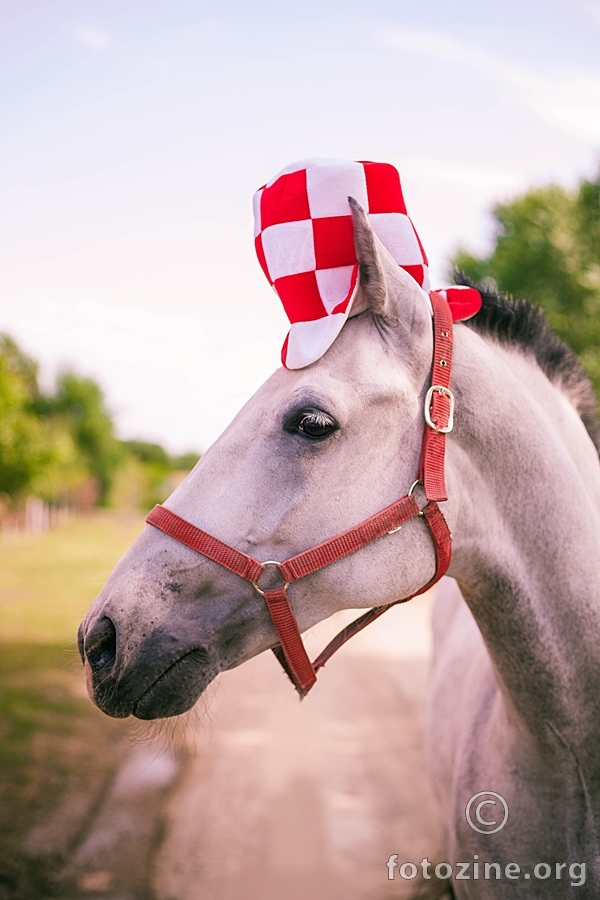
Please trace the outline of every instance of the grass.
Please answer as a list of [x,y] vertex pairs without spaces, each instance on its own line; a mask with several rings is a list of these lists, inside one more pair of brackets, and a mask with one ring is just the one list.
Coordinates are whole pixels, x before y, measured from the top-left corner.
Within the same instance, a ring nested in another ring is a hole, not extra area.
[[26,899],[52,895],[52,878],[62,863],[61,852],[68,852],[69,836],[54,842],[59,850],[53,858],[43,858],[26,850],[27,839],[33,826],[40,824],[75,786],[84,786],[90,806],[116,764],[127,728],[122,723],[110,720],[94,708],[85,694],[83,672],[76,649],[76,627],[119,556],[125,551],[141,528],[141,517],[102,511],[88,517],[75,519],[50,533],[37,536],[8,536],[0,545],[0,898]]
[[129,546],[141,528],[143,518],[109,511],[99,511],[90,516],[73,519],[64,526],[43,535],[8,535],[0,544],[0,636],[2,641],[25,641],[29,643],[58,644],[66,648],[75,646],[77,628],[91,601],[101,588],[116,561]]

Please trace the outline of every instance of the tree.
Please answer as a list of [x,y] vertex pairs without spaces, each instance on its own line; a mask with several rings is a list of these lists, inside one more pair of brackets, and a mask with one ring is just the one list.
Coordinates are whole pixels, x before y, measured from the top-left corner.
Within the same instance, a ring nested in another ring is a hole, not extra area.
[[[121,445],[130,457],[125,463],[111,498],[116,505],[122,504],[147,508],[164,501],[184,475],[193,468],[199,458],[199,453],[190,452],[177,456],[171,456],[160,444],[137,440],[128,440]],[[122,481],[126,473],[126,484]]]
[[68,502],[74,491],[92,487],[90,477],[98,484],[100,501],[106,503],[117,471],[121,467],[119,492],[124,493],[123,480],[131,485],[125,485],[125,494],[136,494],[135,505],[149,506],[164,499],[181,476],[181,470],[191,469],[200,455],[193,452],[172,458],[161,445],[142,441],[121,442],[116,438],[112,419],[106,408],[101,388],[92,380],[67,371],[59,375],[53,393],[45,394],[39,390],[36,362],[24,353],[9,336],[0,334],[0,505],[17,505],[29,496],[36,496],[50,503]]
[[9,336],[2,334],[0,338],[0,494],[6,495],[13,501],[28,493],[32,486],[38,473],[47,464],[48,452],[44,439],[43,429],[34,411],[34,403],[39,392],[37,382],[37,367],[34,361],[21,352],[17,345]]
[[40,403],[40,413],[51,419],[60,421],[70,434],[77,451],[81,464],[89,474],[97,479],[100,487],[100,501],[105,501],[115,472],[122,458],[122,451],[120,443],[115,435],[113,422],[106,408],[101,388],[92,380],[67,371],[59,375],[54,395],[46,398]]
[[552,326],[579,356],[590,376],[600,398],[600,170],[594,180],[583,180],[573,192],[553,185],[529,191],[511,202],[497,205],[493,211],[496,226],[495,245],[489,257],[477,257],[462,248],[452,261],[455,268],[463,271],[478,283],[490,278],[499,290],[520,298],[526,297],[545,308]]

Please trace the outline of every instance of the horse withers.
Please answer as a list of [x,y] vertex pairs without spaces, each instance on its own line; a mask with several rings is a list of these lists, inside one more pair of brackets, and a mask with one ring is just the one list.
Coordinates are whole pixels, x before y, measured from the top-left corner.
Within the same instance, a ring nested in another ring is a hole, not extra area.
[[[597,428],[591,387],[570,351],[551,333],[538,309],[485,294],[483,309],[472,321],[454,328],[452,386],[456,402],[455,426],[447,441],[446,475],[449,499],[440,506],[454,536],[449,578],[440,583],[434,609],[434,660],[428,735],[432,771],[446,834],[446,857],[457,898],[576,896],[597,898],[600,888],[598,829],[600,822],[600,567],[600,473]],[[408,493],[419,467],[433,346],[431,312],[414,280],[397,266],[373,234],[366,216],[355,204],[353,215],[364,311],[348,321],[325,355],[305,369],[278,369],[257,392],[165,504],[173,513],[255,560],[285,560],[356,525]],[[263,597],[250,581],[149,525],[116,567],[81,626],[79,637],[91,698],[110,716],[148,719],[178,715],[191,707],[216,675],[280,643]],[[343,608],[379,608],[415,593],[430,581],[436,568],[436,550],[422,517],[416,516],[381,537],[294,582],[287,591],[300,632]]]

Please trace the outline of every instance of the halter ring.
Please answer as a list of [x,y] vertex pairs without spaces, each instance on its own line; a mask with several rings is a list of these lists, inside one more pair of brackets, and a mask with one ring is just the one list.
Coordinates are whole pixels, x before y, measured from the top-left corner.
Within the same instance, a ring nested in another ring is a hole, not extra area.
[[[262,563],[263,569],[259,576],[260,577],[264,572],[264,568],[270,565],[276,566],[280,575],[281,573],[279,568],[282,564],[281,562],[272,560],[268,560]],[[251,582],[258,594],[264,597],[266,593],[258,585],[258,580]],[[283,586],[283,590],[286,591],[289,586],[290,582],[285,582]]]
[[[418,479],[413,482],[410,488],[407,496],[412,496],[414,491],[417,486],[423,486],[422,480]],[[424,512],[420,509],[417,516],[424,517]]]

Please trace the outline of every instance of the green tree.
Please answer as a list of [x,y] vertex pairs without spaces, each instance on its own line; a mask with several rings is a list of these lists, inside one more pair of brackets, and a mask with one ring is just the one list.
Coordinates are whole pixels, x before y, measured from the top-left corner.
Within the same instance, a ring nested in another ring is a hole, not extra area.
[[128,457],[121,469],[110,499],[115,505],[138,506],[142,508],[148,508],[163,501],[172,491],[183,475],[193,468],[201,454],[191,452],[172,457],[160,444],[137,440],[129,440],[122,443]]
[[179,471],[191,471],[200,459],[201,454],[193,451],[189,451],[178,456],[172,457],[172,469]]
[[72,491],[84,482],[90,476],[67,424],[58,417],[39,418],[46,454],[42,465],[37,470],[31,484],[31,493],[50,504],[68,503],[72,495]]
[[15,502],[30,491],[38,474],[47,464],[49,459],[48,448],[44,439],[44,430],[34,411],[35,402],[39,394],[36,364],[19,349],[17,345],[8,335],[2,334],[0,338],[0,492]]
[[529,191],[511,202],[497,205],[493,211],[496,227],[495,245],[489,257],[477,257],[462,249],[454,256],[453,265],[479,283],[490,278],[500,291],[521,298],[525,297],[543,306],[555,331],[576,351],[590,376],[600,397],[600,170],[595,180],[583,180],[575,190],[569,191],[553,185]]
[[43,399],[39,405],[40,413],[55,424],[59,422],[70,434],[78,455],[81,467],[90,475],[99,481],[101,502],[105,501],[115,472],[122,459],[122,451],[120,443],[115,435],[113,422],[106,408],[101,388],[92,380],[67,371],[59,375],[54,395]]
[[39,390],[36,362],[24,353],[9,336],[0,334],[0,505],[17,504],[29,496],[36,496],[50,503],[68,500],[72,490],[84,484],[91,475],[100,487],[100,502],[108,502],[114,477],[119,474],[113,499],[127,494],[127,505],[150,506],[163,500],[181,477],[181,472],[192,468],[200,455],[195,453],[172,456],[159,444],[141,441],[120,442],[115,436],[113,422],[106,408],[101,388],[92,380],[68,371],[61,374],[52,393],[45,394]]

